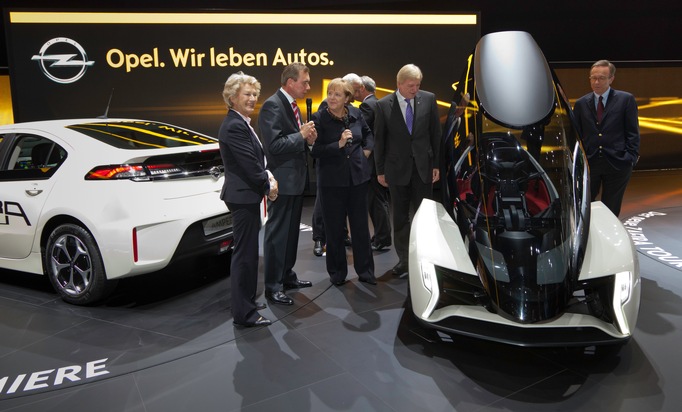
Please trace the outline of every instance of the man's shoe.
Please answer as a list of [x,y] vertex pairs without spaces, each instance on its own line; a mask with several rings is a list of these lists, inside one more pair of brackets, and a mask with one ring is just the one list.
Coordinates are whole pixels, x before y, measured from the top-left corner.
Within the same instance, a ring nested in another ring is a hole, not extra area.
[[345,279],[337,281],[330,279],[330,282],[336,286],[341,286],[343,285],[348,281]]
[[282,285],[285,290],[296,289],[311,287],[313,282],[309,281],[296,279],[296,280],[291,282],[287,282]]
[[315,256],[321,257],[323,254],[323,245],[321,241],[317,240],[314,243],[314,247],[313,252]]
[[255,322],[249,323],[244,323],[233,321],[233,324],[239,326],[247,327],[262,326],[267,326],[271,325],[272,322],[268,319],[262,316],[260,316]]
[[372,285],[376,285],[377,283],[377,281],[375,277],[367,278],[360,277],[359,280],[361,282],[366,283]]
[[371,245],[372,250],[376,251],[380,251],[387,247],[391,246],[391,244],[390,243],[386,244],[381,242],[373,242]]
[[255,305],[257,310],[262,310],[266,309],[267,306],[265,302],[256,302]]
[[265,296],[267,300],[271,301],[272,303],[284,305],[293,305],[293,299],[289,297],[282,291],[278,291],[276,292],[265,292]]
[[400,262],[392,268],[392,273],[395,275],[399,276],[404,274],[408,272],[408,266],[406,263]]

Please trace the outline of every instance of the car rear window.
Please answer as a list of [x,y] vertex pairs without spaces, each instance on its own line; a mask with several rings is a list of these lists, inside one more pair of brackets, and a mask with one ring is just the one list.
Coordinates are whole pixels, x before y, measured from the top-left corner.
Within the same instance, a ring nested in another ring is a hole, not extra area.
[[140,121],[120,122],[122,121],[110,122],[103,120],[102,122],[77,124],[66,127],[86,135],[97,140],[117,148],[133,150],[137,149],[166,148],[211,144],[219,142],[215,138],[176,126],[163,123]]

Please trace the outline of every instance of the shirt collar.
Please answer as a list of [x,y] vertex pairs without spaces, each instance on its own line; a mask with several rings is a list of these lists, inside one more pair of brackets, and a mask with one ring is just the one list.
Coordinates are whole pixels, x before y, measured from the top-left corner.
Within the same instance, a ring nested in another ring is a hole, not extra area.
[[[601,95],[603,99],[603,100],[607,100],[610,94],[611,89],[610,87]],[[597,101],[599,97],[600,96],[595,93],[594,94],[595,98]]]
[[280,88],[280,90],[285,96],[289,102],[290,104],[296,100],[291,96],[282,88]]

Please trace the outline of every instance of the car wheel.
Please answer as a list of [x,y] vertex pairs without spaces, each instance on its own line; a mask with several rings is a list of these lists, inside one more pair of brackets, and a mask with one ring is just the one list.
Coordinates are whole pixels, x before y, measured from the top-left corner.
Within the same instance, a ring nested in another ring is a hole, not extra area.
[[63,300],[71,304],[82,305],[93,304],[109,295],[115,286],[116,282],[107,280],[101,255],[93,236],[82,227],[74,224],[64,224],[55,228],[51,233],[47,241],[44,257],[44,269],[51,283]]

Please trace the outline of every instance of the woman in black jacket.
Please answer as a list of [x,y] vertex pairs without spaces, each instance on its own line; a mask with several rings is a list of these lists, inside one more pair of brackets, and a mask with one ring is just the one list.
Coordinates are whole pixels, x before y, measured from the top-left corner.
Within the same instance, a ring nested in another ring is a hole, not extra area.
[[314,114],[313,118],[318,136],[312,149],[312,156],[318,159],[318,186],[327,241],[326,265],[332,283],[338,286],[345,284],[348,270],[346,256],[344,223],[347,215],[350,231],[353,238],[352,246],[354,267],[360,281],[375,285],[374,264],[370,242],[367,201],[367,193],[371,170],[367,159],[373,148],[373,135],[358,109],[348,104],[353,93],[352,85],[340,78],[335,78],[327,86],[327,107]]

